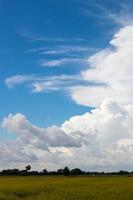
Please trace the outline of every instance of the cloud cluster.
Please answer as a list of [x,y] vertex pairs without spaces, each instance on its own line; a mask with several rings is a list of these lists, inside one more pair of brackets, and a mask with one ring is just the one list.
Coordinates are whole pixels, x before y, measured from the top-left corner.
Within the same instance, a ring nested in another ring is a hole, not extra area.
[[[97,107],[82,115],[72,117],[66,121],[59,127],[55,126],[44,128],[37,127],[29,122],[24,115],[20,113],[13,115],[11,114],[3,120],[2,126],[8,131],[16,134],[16,140],[7,144],[0,144],[0,155],[1,161],[6,162],[5,160],[11,159],[13,163],[20,162],[31,161],[41,163],[48,163],[48,167],[60,167],[66,165],[73,167],[80,167],[84,169],[97,170],[109,170],[132,169],[133,155],[133,92],[132,88],[133,82],[133,26],[127,26],[116,33],[110,43],[110,47],[94,55],[89,58],[89,68],[86,70],[81,72],[81,75],[75,78],[75,80],[81,80],[87,83],[86,87],[82,84],[76,85],[69,85],[69,87],[64,87],[69,91],[72,98],[76,103],[83,105]],[[35,89],[39,92],[44,90],[46,81],[52,81],[54,84],[56,79],[52,77],[48,80],[40,79],[38,77],[36,84],[40,83],[43,85],[36,85]],[[65,80],[73,83],[73,77],[64,76],[56,77],[57,83],[61,82],[60,87]],[[16,84],[17,78],[13,79],[9,78],[6,82],[8,86]],[[19,83],[26,81],[23,77]],[[36,77],[32,82],[35,84]]]
[[[42,164],[44,162],[49,163],[49,165],[56,164],[58,159],[58,166],[67,164],[69,166],[78,166],[87,169],[87,168],[99,170],[102,169],[120,169],[121,166],[128,168],[133,160],[132,149],[133,151],[133,128],[132,124],[133,118],[133,106],[122,106],[113,101],[106,99],[100,107],[93,110],[80,116],[75,116],[64,122],[60,127],[54,126],[47,128],[41,128],[31,124],[26,118],[25,116],[19,113],[14,115],[10,115],[3,120],[3,127],[8,131],[16,134],[17,139],[13,142],[11,142],[7,145],[4,146],[4,154],[7,152],[6,160],[8,158],[12,159],[12,162],[25,162],[28,160],[33,162],[37,161]],[[1,152],[1,160],[3,159],[3,155]],[[56,161],[54,164],[53,156]],[[51,158],[52,156],[52,160],[48,160]]]
[[15,114],[16,115],[9,114],[9,116],[3,120],[3,127],[9,132],[17,134],[19,139],[19,143],[21,141],[24,145],[27,143],[32,146],[37,147],[41,149],[47,149],[47,151],[49,147],[79,147],[80,145],[80,141],[79,143],[78,139],[72,137],[64,132],[58,127],[54,126],[46,128],[40,128],[36,126],[31,124],[26,118],[25,116],[19,113]]
[[[6,167],[20,166],[21,167],[27,163],[28,162],[32,163],[33,165],[37,163],[37,167],[46,167],[47,163],[49,163],[49,167],[54,165],[54,167],[56,166],[57,158],[65,154],[70,155],[69,148],[78,148],[82,145],[78,138],[71,135],[69,135],[63,131],[60,127],[54,126],[46,128],[41,128],[34,125],[29,122],[23,114],[19,113],[18,113],[14,115],[13,114],[9,114],[9,116],[3,119],[2,126],[2,128],[16,136],[16,139],[8,142],[2,143],[0,143],[0,153],[1,167],[6,165]],[[55,162],[54,164],[54,160],[56,160]]]

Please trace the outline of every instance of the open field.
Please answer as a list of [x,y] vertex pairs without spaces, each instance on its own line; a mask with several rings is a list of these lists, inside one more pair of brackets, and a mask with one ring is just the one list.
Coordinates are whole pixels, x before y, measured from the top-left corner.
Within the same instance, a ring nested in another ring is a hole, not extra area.
[[128,200],[133,199],[133,177],[0,177],[0,200],[17,200],[21,199],[26,200]]

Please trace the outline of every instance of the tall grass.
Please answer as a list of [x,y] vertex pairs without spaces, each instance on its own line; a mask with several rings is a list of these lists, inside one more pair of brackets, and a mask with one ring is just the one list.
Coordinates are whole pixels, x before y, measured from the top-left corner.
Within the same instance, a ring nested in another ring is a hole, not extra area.
[[128,200],[133,199],[133,177],[0,177],[0,200]]

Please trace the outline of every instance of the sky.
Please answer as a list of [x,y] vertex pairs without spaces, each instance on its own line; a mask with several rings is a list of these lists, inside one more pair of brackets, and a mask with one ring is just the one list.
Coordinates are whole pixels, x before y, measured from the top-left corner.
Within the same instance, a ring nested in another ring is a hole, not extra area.
[[11,168],[24,168],[26,164],[31,164],[33,169],[41,170],[45,168],[52,169],[57,169],[67,166],[71,168],[78,167],[84,170],[93,171],[93,170],[102,171],[132,170],[133,162],[133,92],[132,90],[133,80],[133,0],[102,0],[34,0],[0,0],[0,23],[1,27],[0,34],[0,111],[0,169]]

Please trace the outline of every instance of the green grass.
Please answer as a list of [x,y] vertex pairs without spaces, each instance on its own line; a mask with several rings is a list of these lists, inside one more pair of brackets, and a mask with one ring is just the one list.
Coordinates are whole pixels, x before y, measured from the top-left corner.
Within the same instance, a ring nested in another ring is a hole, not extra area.
[[0,177],[0,200],[133,200],[133,177]]

